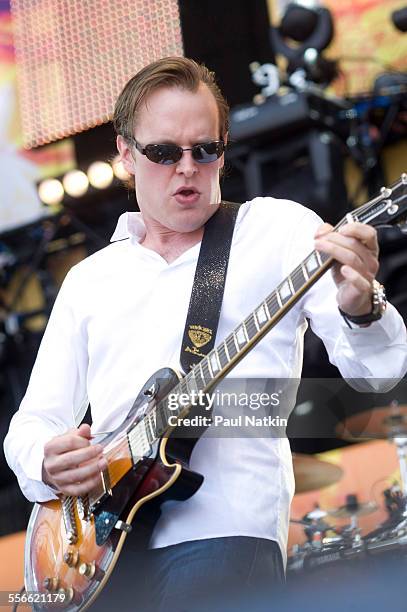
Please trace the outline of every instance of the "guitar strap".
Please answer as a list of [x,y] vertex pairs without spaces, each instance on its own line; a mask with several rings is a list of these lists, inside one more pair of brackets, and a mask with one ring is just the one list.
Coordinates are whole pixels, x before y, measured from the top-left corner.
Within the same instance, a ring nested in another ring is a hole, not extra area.
[[226,201],[222,201],[217,211],[206,223],[197,264],[195,274],[182,342],[180,358],[181,365],[185,373],[189,371],[204,357],[211,351],[214,346],[222,302],[234,228],[240,204]]

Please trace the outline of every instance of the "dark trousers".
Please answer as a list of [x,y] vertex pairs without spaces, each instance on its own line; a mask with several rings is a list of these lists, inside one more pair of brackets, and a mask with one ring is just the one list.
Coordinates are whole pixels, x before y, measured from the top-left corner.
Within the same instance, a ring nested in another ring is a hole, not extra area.
[[244,611],[259,612],[271,609],[271,601],[276,599],[285,579],[281,554],[277,543],[269,540],[247,537],[226,537],[187,542],[168,547],[140,552],[132,548],[131,541],[125,547],[108,583],[90,610],[94,612],[116,611],[127,612],[225,612],[229,609],[234,612]]

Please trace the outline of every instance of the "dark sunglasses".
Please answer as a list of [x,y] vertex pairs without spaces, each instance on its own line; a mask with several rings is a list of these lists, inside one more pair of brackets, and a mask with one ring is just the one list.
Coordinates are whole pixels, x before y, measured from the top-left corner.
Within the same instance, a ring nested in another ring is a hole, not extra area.
[[190,148],[183,148],[174,144],[149,144],[143,147],[133,138],[130,138],[137,150],[151,161],[158,164],[169,165],[176,163],[181,159],[184,151],[190,151],[194,160],[199,163],[210,163],[219,159],[224,152],[226,146],[223,140],[214,141],[205,143],[200,143],[195,145]]

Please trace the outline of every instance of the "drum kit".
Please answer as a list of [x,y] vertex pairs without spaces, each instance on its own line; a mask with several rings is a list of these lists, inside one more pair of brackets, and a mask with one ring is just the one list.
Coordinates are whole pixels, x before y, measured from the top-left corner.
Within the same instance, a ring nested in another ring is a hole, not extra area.
[[[383,504],[388,518],[364,536],[359,525],[359,519],[372,513],[379,509],[378,504],[372,501],[360,501],[355,493],[347,495],[345,504],[338,508],[323,510],[317,505],[300,519],[292,519],[291,523],[303,526],[306,543],[293,545],[288,558],[287,569],[288,578],[299,573],[305,574],[326,567],[337,567],[345,565],[352,571],[354,566],[350,561],[357,560],[359,565],[361,560],[365,563],[392,554],[407,561],[407,406],[393,402],[387,407],[377,408],[351,416],[337,426],[336,431],[338,436],[349,441],[359,441],[369,439],[387,439],[396,447],[400,472],[400,484],[396,483],[383,491]],[[322,488],[338,482],[342,475],[342,469],[338,466],[315,458],[309,455],[293,455],[294,472],[296,481],[296,494]],[[348,519],[347,524],[339,526],[334,524],[335,519]]]

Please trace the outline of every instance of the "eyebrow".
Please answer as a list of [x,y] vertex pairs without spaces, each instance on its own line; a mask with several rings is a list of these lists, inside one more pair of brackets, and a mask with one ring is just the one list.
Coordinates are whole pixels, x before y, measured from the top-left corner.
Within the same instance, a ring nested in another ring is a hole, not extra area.
[[[166,138],[158,139],[160,138],[156,138],[149,140],[148,144],[172,144],[178,146],[180,146],[178,142],[171,138]],[[213,137],[207,136],[209,137],[203,137],[190,142],[192,145],[215,141],[222,139],[218,136]],[[138,141],[137,137],[136,140]]]

